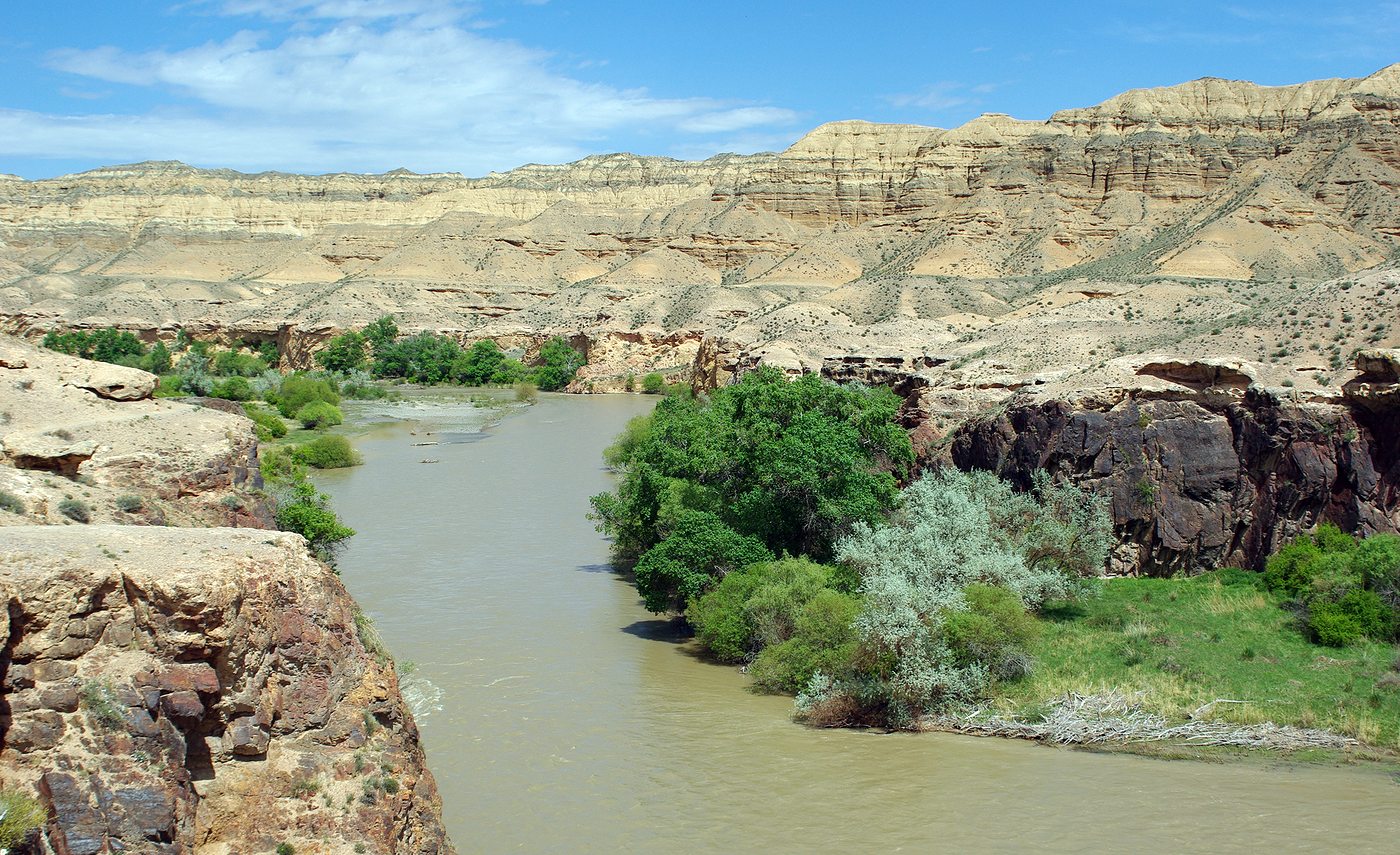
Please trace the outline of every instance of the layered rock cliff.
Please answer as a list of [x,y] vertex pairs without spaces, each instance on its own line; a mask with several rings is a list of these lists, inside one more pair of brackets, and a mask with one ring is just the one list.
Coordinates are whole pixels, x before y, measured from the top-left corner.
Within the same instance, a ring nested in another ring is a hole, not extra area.
[[335,573],[312,557],[300,536],[273,531],[257,474],[256,442],[246,418],[190,404],[149,400],[155,378],[138,371],[73,359],[0,336],[0,399],[4,424],[0,490],[0,784],[37,793],[50,819],[28,850],[66,855],[118,852],[267,852],[286,841],[298,852],[449,853],[436,790],[389,658]]
[[[1182,319],[1220,320],[1288,298],[1296,281],[1338,281],[1388,261],[1400,248],[1400,65],[1363,78],[1271,87],[1208,78],[1172,87],[1128,92],[1094,107],[1062,111],[1041,122],[991,114],[952,130],[846,121],[819,127],[783,152],[685,162],[614,153],[559,166],[533,165],[477,179],[448,175],[248,175],[161,162],[115,167],[43,181],[0,181],[0,315],[7,330],[32,334],[60,326],[120,325],[156,338],[183,329],[215,340],[277,341],[295,366],[332,333],[392,311],[404,329],[438,329],[469,338],[581,334],[593,341],[642,329],[648,342],[691,330],[740,344],[752,358],[815,371],[825,357],[895,348],[965,355],[991,349],[1015,371],[1046,362],[1026,359],[1015,343],[1043,333],[1037,322],[1050,310],[1114,324],[1099,299],[1120,296],[1160,340]],[[677,355],[640,346],[610,372],[619,376],[633,363],[669,364]],[[1269,351],[1252,342],[1233,342],[1256,362]],[[1063,362],[1082,365],[1083,350]]]

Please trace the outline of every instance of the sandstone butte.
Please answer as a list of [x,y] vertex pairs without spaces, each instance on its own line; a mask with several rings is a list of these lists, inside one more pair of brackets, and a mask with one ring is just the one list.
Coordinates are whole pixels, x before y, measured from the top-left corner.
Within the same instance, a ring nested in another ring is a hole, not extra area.
[[[252,175],[156,161],[37,181],[0,177],[0,329],[31,340],[50,330],[122,326],[150,341],[186,332],[217,343],[275,341],[287,365],[305,366],[328,337],[391,312],[405,331],[430,329],[532,352],[548,335],[566,334],[589,358],[572,391],[611,391],[652,370],[710,389],[761,363],[894,387],[906,401],[902,414],[924,461],[991,468],[1020,481],[1044,467],[1107,493],[1119,539],[1115,572],[1191,571],[1226,561],[1254,567],[1284,538],[1325,518],[1360,532],[1400,528],[1400,64],[1366,77],[1271,87],[1214,79],[1128,93],[1036,122],[989,114],[953,130],[840,121],[815,129],[785,151],[688,162],[618,153],[488,175]],[[243,492],[257,475],[251,426],[238,414],[149,400],[151,377],[53,355],[8,338],[0,346],[1,488],[24,499],[24,515],[0,511],[0,581],[8,595],[3,769],[38,788],[59,813],[45,839],[56,853],[167,846],[222,853],[316,838],[406,852],[447,851],[432,784],[393,677],[353,632],[353,602],[294,537],[264,531],[268,510]],[[105,731],[76,706],[75,694],[96,674],[111,675],[122,726]],[[402,787],[393,798],[354,802],[357,751],[389,764]],[[93,506],[93,525],[65,526],[57,504],[72,493]],[[294,784],[318,775],[323,794],[292,796]],[[117,496],[141,496],[137,511],[118,511]]]
[[[267,853],[285,841],[301,852],[453,853],[442,824],[440,800],[390,659],[367,646],[358,608],[331,569],[312,558],[301,536],[274,531],[260,492],[254,435],[245,417],[213,409],[149,399],[155,377],[139,371],[73,359],[0,335],[0,490],[20,504],[0,511],[0,681],[0,774],[8,786],[38,794],[51,817],[33,851],[69,855],[115,852]],[[58,510],[66,499],[88,507],[91,523],[79,525]]]

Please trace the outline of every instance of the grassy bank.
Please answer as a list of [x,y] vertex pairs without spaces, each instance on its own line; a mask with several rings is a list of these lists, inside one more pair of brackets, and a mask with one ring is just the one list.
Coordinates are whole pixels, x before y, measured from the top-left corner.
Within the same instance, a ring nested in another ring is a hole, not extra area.
[[1046,610],[1040,635],[1029,651],[1037,663],[1026,678],[1001,685],[990,705],[1003,715],[1033,721],[1048,702],[1072,692],[1088,695],[1114,691],[1139,696],[1142,708],[1177,722],[1195,718],[1246,724],[1269,722],[1335,731],[1384,749],[1400,749],[1400,677],[1397,646],[1368,640],[1337,649],[1308,642],[1281,597],[1248,584],[1222,584],[1219,573],[1189,579],[1122,579],[1103,582],[1099,595],[1071,605]]

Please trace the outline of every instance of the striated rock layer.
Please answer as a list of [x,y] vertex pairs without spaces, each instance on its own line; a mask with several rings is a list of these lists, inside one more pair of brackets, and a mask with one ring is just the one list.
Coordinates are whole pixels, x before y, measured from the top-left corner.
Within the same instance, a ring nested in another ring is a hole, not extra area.
[[[816,371],[825,357],[895,348],[974,353],[1028,338],[1044,314],[1077,312],[1108,323],[1107,307],[1084,304],[1124,299],[1165,335],[1182,316],[1221,320],[1265,298],[1285,300],[1284,282],[1339,280],[1386,262],[1400,250],[1400,65],[1364,77],[1272,87],[1208,78],[1170,87],[1128,92],[1093,107],[1061,111],[1041,122],[988,114],[956,129],[841,121],[817,128],[783,152],[685,161],[611,153],[563,165],[531,165],[473,180],[455,175],[249,175],[162,162],[113,167],[42,181],[0,180],[0,317],[6,330],[33,336],[49,328],[120,325],[153,339],[184,330],[215,341],[276,341],[292,366],[302,366],[330,334],[392,311],[403,328],[446,330],[467,339],[582,335],[591,341],[646,328],[649,338],[594,364],[594,388],[612,388],[637,367],[665,369],[682,354],[652,343],[688,330],[738,343],[755,360]],[[1017,371],[1039,363],[1010,348],[1005,360]],[[1196,286],[1211,293],[1208,305],[1176,298]],[[1081,365],[1088,349],[1050,357],[1056,364]]]

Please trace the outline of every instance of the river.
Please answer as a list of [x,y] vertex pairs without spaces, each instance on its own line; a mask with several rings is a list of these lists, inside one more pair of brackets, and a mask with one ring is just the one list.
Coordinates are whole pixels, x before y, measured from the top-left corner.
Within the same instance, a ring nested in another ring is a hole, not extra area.
[[507,415],[460,404],[357,405],[361,418],[378,419],[354,439],[366,465],[316,475],[346,522],[360,531],[340,561],[343,578],[399,660],[417,663],[405,682],[443,798],[448,831],[462,852],[748,851],[1393,852],[1400,846],[1400,786],[1379,771],[1276,764],[1173,762],[1052,748],[1001,739],[811,730],[790,722],[791,699],[752,694],[738,670],[700,662],[667,624],[643,610],[633,589],[609,570],[607,544],[585,517],[588,496],[611,487],[599,453],[628,420],[655,403],[644,397],[542,395],[535,406]]

